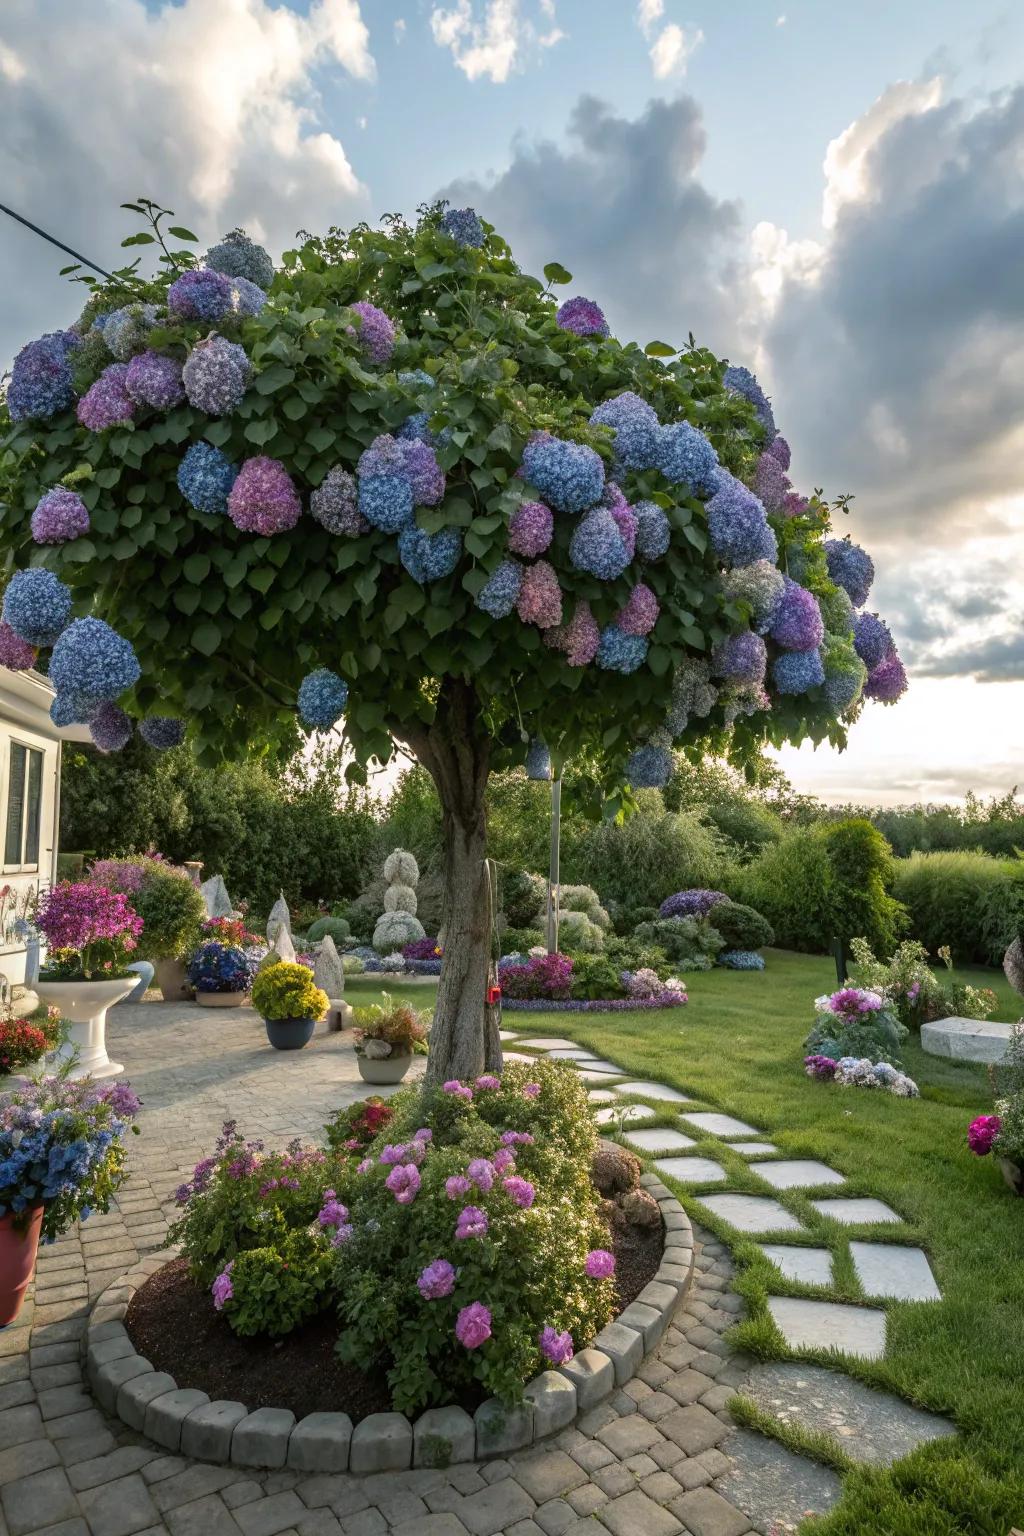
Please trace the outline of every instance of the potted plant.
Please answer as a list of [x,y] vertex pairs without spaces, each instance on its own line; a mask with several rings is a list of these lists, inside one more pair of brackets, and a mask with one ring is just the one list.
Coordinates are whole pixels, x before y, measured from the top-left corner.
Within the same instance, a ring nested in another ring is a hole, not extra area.
[[55,1005],[69,1025],[68,1035],[60,1050],[71,1078],[87,1076],[99,1078],[119,1073],[124,1067],[108,1058],[105,1040],[106,1011],[130,992],[139,978],[125,967],[135,951],[144,925],[125,894],[85,882],[62,882],[41,896],[35,922],[47,940],[48,958],[34,989],[42,1003]]
[[62,1030],[60,1015],[57,1008],[40,1007],[28,1017],[0,1019],[0,1093],[29,1085],[31,1078],[22,1075],[22,1069],[36,1065],[47,1053],[56,1049],[61,1040]]
[[328,1008],[327,994],[316,986],[308,967],[300,963],[281,962],[261,970],[254,981],[252,989],[252,1004],[264,1021],[269,1042],[276,1050],[300,1050],[311,1038],[316,1024]]
[[206,911],[202,894],[185,873],[153,863],[133,898],[133,905],[145,924],[138,948],[140,957],[154,962],[157,983],[165,1001],[179,1001],[189,995],[185,960],[195,949],[201,938]]
[[208,1007],[237,1007],[247,1001],[257,969],[257,956],[237,945],[225,944],[217,940],[209,940],[199,945],[191,957],[187,969],[187,979],[195,990],[197,1004]]
[[0,1328],[15,1320],[33,1272],[40,1235],[50,1242],[78,1218],[86,1219],[92,1210],[108,1211],[110,1199],[126,1178],[123,1139],[141,1105],[127,1082],[100,1086],[51,1077],[9,1094],[0,1104]]
[[389,994],[383,993],[383,1005],[374,1005],[354,1010],[356,1026],[355,1049],[359,1072],[364,1081],[375,1084],[393,1084],[402,1080],[415,1054],[427,1054],[430,1017],[429,1012],[416,1010],[408,1003],[393,1003]]
[[968,1146],[975,1155],[984,1156],[991,1152],[995,1156],[1006,1184],[1019,1196],[1024,1196],[1024,1019],[1015,1025],[1012,1031],[1003,1065],[989,1069],[997,1095],[993,1114],[980,1116],[971,1123],[967,1133]]

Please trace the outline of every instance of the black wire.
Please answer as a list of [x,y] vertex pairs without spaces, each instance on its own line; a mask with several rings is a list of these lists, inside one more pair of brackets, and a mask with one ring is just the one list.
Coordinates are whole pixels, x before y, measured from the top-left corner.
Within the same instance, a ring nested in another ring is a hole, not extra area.
[[91,268],[106,278],[113,280],[113,275],[77,252],[29,220],[5,205],[0,204],[0,211],[6,214],[41,237],[73,257],[79,262]]

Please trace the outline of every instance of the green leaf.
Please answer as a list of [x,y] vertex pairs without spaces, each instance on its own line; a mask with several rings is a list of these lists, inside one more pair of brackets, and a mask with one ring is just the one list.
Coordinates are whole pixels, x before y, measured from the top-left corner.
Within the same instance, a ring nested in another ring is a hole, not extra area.
[[144,245],[155,243],[155,236],[146,232],[139,232],[135,234],[125,238],[120,242],[122,247],[128,247]]
[[317,452],[323,452],[332,447],[336,440],[336,434],[325,426],[318,426],[310,430],[306,436],[306,442]]
[[191,636],[191,645],[204,656],[210,656],[215,652],[221,641],[221,627],[210,619],[196,627]]
[[193,585],[199,585],[209,573],[211,568],[211,562],[209,556],[204,553],[196,553],[191,555],[184,561],[182,569],[186,580]]
[[191,242],[197,242],[198,238],[193,232],[182,226],[170,226],[167,233],[176,238]]
[[277,572],[270,566],[259,566],[248,573],[248,584],[261,593],[265,595],[273,584],[277,576]]
[[84,538],[79,538],[64,547],[63,554],[64,561],[83,564],[91,562],[96,558],[96,548],[92,541]]
[[[245,429],[245,437],[248,441],[260,446],[267,444],[276,434],[278,429],[276,421],[271,420],[257,420],[248,423]],[[302,412],[307,408],[302,404]]]
[[444,262],[431,262],[417,268],[423,278],[429,281],[452,273],[453,269],[450,265]]
[[295,377],[295,370],[281,363],[274,363],[258,375],[255,382],[256,391],[262,395],[268,395],[292,383]]
[[550,284],[564,285],[572,282],[572,274],[557,262],[550,262],[543,267],[544,276]]
[[657,358],[670,357],[676,355],[679,349],[671,346],[663,342],[655,340],[650,342],[645,346],[644,351],[647,356]]
[[308,414],[309,406],[302,398],[296,395],[291,395],[284,400],[281,407],[283,413],[290,421],[298,421]]
[[651,648],[648,655],[648,664],[654,675],[660,677],[665,675],[670,668],[672,659],[671,652],[665,647],[657,645]]
[[174,590],[173,599],[176,608],[181,612],[187,615],[191,615],[198,609],[201,595],[196,588],[179,587]]

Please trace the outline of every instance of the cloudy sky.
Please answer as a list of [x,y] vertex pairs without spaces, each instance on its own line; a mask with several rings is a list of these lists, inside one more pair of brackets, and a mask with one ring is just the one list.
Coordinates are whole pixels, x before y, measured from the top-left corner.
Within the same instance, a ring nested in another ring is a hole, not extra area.
[[[241,223],[279,253],[297,230],[405,211],[440,193],[474,205],[504,232],[527,267],[561,260],[625,338],[683,341],[688,334],[758,371],[792,446],[797,486],[854,493],[848,529],[873,552],[880,572],[873,599],[891,623],[912,674],[913,690],[897,709],[868,708],[847,753],[787,751],[782,760],[798,787],[836,799],[895,801],[1004,791],[1024,775],[1024,94],[1024,9],[1008,0],[859,0],[731,0],[234,0],[5,0],[0,11],[0,136],[6,148],[3,200],[102,264],[114,264],[131,225],[117,204],[141,194],[169,204],[206,241]],[[33,335],[74,318],[81,296],[56,277],[60,256],[0,215],[0,360]]]

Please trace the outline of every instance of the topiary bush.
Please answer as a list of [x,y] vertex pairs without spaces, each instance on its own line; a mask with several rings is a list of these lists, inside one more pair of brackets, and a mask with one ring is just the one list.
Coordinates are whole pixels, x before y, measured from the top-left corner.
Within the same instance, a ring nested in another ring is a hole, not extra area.
[[329,936],[333,939],[336,945],[342,943],[353,935],[349,922],[343,917],[328,916],[319,918],[310,925],[307,932],[307,940],[311,943],[316,943]]
[[383,896],[384,910],[377,920],[373,931],[372,946],[381,955],[400,950],[407,944],[427,936],[422,923],[418,918],[416,889],[419,879],[418,865],[412,854],[397,848],[385,859],[383,871],[387,886]]
[[774,932],[767,920],[757,911],[748,905],[728,900],[715,905],[710,919],[714,927],[721,935],[728,949],[736,951],[755,951],[774,943]]
[[534,920],[546,901],[546,883],[541,876],[520,870],[503,870],[500,877],[499,898],[502,912],[507,923],[513,928],[525,929],[535,926]]
[[845,941],[862,936],[874,950],[887,955],[892,952],[906,923],[905,909],[890,895],[895,877],[895,866],[890,846],[882,834],[865,818],[849,818],[826,826],[821,831],[831,872],[829,892],[829,920],[833,932]]
[[303,964],[281,962],[259,971],[252,986],[252,1007],[266,1020],[319,1020],[327,1010],[329,1000],[325,992],[314,984],[311,971]]
[[777,842],[767,846],[747,865],[737,871],[730,889],[737,899],[762,913],[773,929],[776,943],[783,947],[811,953],[825,953],[830,949],[834,932],[830,912],[832,870],[824,843],[815,828],[791,828]]
[[662,919],[639,925],[634,935],[635,942],[644,946],[652,946],[664,952],[673,970],[691,971],[711,969],[718,955],[726,946],[723,939],[709,918],[691,916]]
[[572,952],[579,952],[583,954],[596,954],[604,948],[604,930],[589,919],[585,913],[570,909],[559,913],[558,935],[560,948]]

